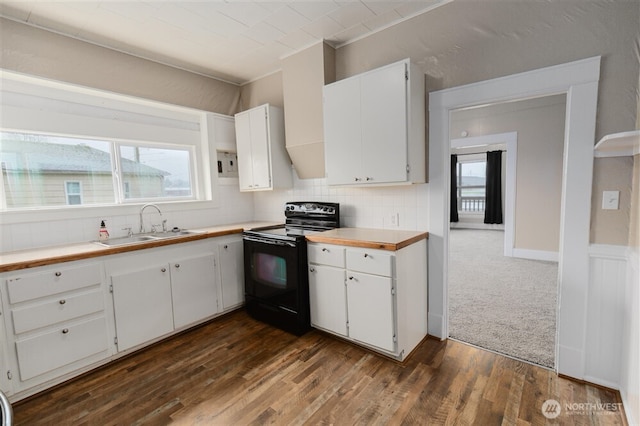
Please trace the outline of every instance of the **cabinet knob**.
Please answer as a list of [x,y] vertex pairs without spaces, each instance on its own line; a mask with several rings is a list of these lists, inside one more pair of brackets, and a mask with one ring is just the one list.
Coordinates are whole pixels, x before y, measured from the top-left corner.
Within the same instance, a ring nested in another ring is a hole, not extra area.
[[315,269],[314,268],[310,268],[310,272],[313,272],[311,273],[315,272]]
[[63,274],[60,272],[55,272],[55,276],[58,277],[59,277]]
[[62,330],[62,334],[68,334],[69,330],[69,329],[66,328]]
[[326,248],[322,248],[323,253],[324,252],[328,252],[329,250]]
[[355,176],[354,181],[359,182],[357,181],[361,181],[361,178],[356,177]]
[[61,299],[59,302],[60,305],[64,305],[66,302],[66,300],[65,299]]
[[366,177],[366,181],[371,181],[374,179],[371,177]]
[[178,263],[176,263],[175,266],[175,268],[180,268],[180,264]]
[[366,252],[364,255],[365,259],[366,258],[370,257],[370,254],[369,256]]
[[349,276],[348,279],[350,280],[354,280],[355,279],[354,276]]
[[166,272],[166,268],[161,268],[161,272],[164,272],[162,273]]
[[225,244],[223,247],[225,250],[228,249],[228,245]]

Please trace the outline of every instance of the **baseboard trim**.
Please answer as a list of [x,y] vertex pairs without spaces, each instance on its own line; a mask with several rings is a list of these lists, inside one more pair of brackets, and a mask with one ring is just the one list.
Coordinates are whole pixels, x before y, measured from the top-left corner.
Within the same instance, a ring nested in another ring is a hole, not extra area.
[[559,252],[526,249],[516,248],[512,248],[512,257],[534,260],[557,262],[559,261]]

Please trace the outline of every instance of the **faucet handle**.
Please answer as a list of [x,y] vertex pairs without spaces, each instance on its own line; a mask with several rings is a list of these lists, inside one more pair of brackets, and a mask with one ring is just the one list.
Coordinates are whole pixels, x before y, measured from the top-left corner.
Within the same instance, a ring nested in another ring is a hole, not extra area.
[[165,220],[162,220],[162,230],[163,232],[167,232],[167,226],[166,228],[167,219],[163,219]]

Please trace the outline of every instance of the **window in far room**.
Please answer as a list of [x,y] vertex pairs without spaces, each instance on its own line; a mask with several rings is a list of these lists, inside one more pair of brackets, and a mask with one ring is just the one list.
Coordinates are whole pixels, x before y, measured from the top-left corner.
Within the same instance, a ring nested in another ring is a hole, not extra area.
[[486,160],[465,160],[460,156],[458,162],[457,176],[458,202],[458,210],[460,213],[483,214],[485,209],[486,177]]

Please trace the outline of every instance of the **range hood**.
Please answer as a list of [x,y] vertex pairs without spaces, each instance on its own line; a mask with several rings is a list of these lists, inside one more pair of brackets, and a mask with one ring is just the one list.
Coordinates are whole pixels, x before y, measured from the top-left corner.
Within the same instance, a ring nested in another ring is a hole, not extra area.
[[335,50],[324,41],[288,57],[282,59],[282,72],[285,122],[286,148],[299,178],[304,179],[325,177],[323,117],[323,85],[335,82]]

